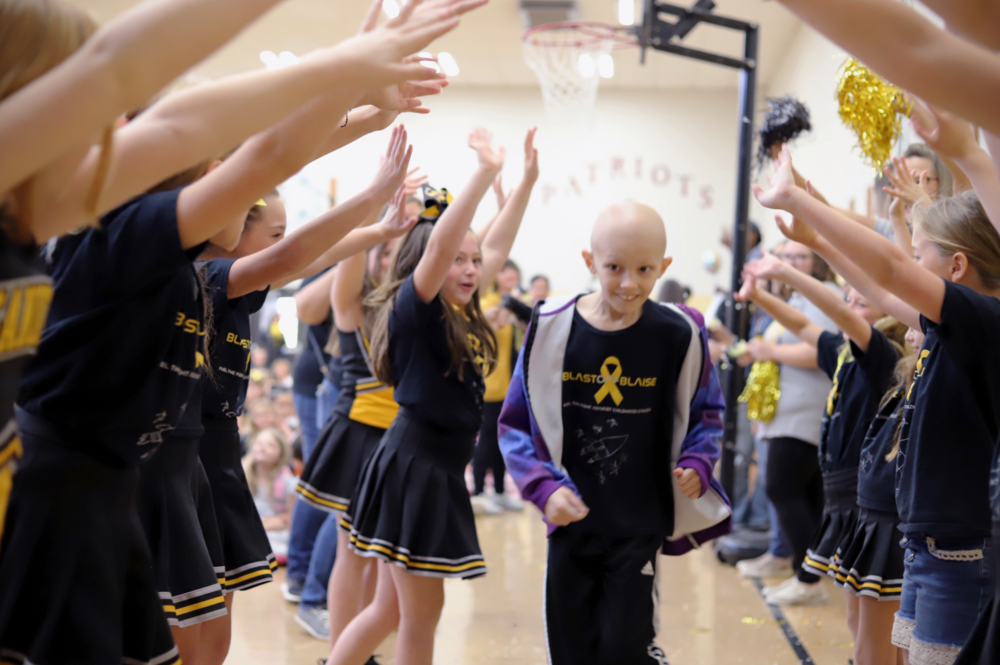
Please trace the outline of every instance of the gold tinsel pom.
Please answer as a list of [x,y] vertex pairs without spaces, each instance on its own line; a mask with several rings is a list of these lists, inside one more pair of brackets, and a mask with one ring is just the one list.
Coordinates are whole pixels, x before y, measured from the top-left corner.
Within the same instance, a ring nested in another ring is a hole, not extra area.
[[746,403],[748,407],[748,418],[752,421],[770,422],[774,417],[780,396],[779,377],[779,365],[771,360],[764,362],[754,362],[744,390],[737,400],[742,403]]
[[872,164],[878,173],[885,163],[891,156],[893,145],[899,136],[901,128],[898,113],[909,115],[912,103],[899,88],[889,83],[853,58],[848,58],[842,66],[839,75],[837,90],[840,118],[858,137],[858,146],[866,161]]

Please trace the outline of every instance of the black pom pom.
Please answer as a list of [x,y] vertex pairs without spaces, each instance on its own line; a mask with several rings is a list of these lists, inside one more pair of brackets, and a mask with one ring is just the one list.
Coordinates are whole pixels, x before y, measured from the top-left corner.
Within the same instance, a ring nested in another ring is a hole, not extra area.
[[811,130],[809,109],[801,102],[788,96],[768,99],[768,111],[759,130],[760,139],[757,157],[758,168],[770,157],[772,148],[776,145],[792,141],[802,133]]

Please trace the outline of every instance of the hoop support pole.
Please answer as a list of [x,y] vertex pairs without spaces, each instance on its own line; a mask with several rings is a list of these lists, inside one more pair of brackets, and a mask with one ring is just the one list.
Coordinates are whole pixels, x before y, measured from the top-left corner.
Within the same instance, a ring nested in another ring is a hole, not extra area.
[[[745,262],[747,250],[753,152],[757,75],[756,67],[740,69],[739,94],[739,142],[733,237],[733,258],[731,280],[731,294],[737,294],[742,286],[742,269]],[[739,419],[738,397],[742,392],[745,381],[743,368],[731,361],[724,377],[724,392],[727,408],[724,419],[724,434],[720,469],[723,488],[731,497],[735,479],[736,444]],[[749,319],[746,306],[730,297],[725,316],[726,327],[745,340],[749,332]],[[744,32],[744,57],[755,62],[758,56],[759,30],[756,25],[749,25]]]
[[[733,259],[731,279],[731,294],[738,293],[742,285],[742,271],[747,252],[750,192],[752,168],[759,40],[759,26],[754,23],[714,14],[706,10],[709,3],[700,2],[690,9],[658,0],[645,0],[643,23],[637,32],[644,62],[646,49],[650,48],[739,70],[738,119],[739,127],[737,175],[733,232]],[[731,361],[720,377],[726,404],[720,464],[720,481],[727,494],[731,497],[735,479],[736,444],[739,422],[738,396],[742,393],[745,381],[743,369]],[[705,23],[740,32],[744,35],[743,58],[736,58],[682,46],[678,43],[693,25]],[[726,305],[723,317],[726,327],[743,340],[749,333],[749,319],[746,306],[735,302],[731,295]],[[661,20],[660,13],[679,17],[676,23]]]

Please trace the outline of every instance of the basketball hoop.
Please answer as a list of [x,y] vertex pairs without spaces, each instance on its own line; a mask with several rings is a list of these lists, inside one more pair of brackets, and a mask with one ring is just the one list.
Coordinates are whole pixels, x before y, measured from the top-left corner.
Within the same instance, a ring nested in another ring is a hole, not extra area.
[[570,119],[589,119],[595,106],[600,78],[609,76],[608,69],[613,72],[613,62],[610,54],[614,49],[638,45],[636,38],[630,34],[628,28],[621,28],[597,22],[569,21],[540,25],[525,31],[522,36],[524,56],[527,63],[535,72],[539,80],[546,109],[553,119],[563,121]]

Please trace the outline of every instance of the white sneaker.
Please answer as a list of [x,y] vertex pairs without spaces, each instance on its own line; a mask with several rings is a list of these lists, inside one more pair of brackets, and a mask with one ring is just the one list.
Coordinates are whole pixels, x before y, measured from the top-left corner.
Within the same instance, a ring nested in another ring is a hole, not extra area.
[[769,552],[767,552],[756,558],[747,560],[739,561],[736,566],[741,576],[746,578],[761,577],[774,577],[788,574],[791,570],[791,558],[775,557]]
[[523,501],[505,492],[500,494],[495,494],[492,498],[495,504],[504,510],[509,511],[522,511],[524,507]]
[[828,600],[828,594],[821,581],[814,584],[803,584],[796,578],[792,578],[765,594],[765,600],[769,605],[788,606],[801,606],[823,604]]
[[471,501],[474,513],[477,515],[497,515],[504,512],[504,508],[499,505],[493,498],[484,494],[472,496]]
[[762,588],[761,592],[765,599],[771,594],[795,585],[797,582],[797,578],[793,576],[778,584]]

